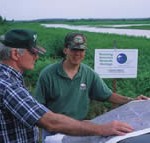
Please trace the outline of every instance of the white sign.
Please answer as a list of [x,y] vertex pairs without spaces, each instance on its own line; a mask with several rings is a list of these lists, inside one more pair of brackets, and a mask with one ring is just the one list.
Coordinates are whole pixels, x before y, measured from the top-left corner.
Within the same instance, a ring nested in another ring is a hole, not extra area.
[[99,74],[101,78],[135,78],[137,77],[137,73],[138,55],[138,50],[136,49],[95,49],[95,57],[94,70]]

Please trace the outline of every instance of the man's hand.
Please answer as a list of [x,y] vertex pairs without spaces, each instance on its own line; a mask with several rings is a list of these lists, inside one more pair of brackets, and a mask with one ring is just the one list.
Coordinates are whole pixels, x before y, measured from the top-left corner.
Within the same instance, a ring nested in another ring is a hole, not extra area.
[[102,134],[103,136],[118,135],[126,135],[124,134],[129,133],[133,131],[134,129],[128,124],[123,122],[117,121],[112,121],[112,122],[101,125],[102,127]]
[[141,95],[137,97],[136,96],[135,100],[149,100],[150,98],[143,95]]

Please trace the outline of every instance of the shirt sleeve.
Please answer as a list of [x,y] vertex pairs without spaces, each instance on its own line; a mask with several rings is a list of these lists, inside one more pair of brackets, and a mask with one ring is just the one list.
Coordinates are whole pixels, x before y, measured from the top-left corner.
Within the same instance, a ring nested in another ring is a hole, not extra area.
[[49,111],[48,109],[36,101],[24,87],[22,87],[15,85],[11,85],[13,86],[8,86],[5,93],[3,100],[5,107],[20,121],[25,125],[29,127],[33,127],[37,122],[45,113]]

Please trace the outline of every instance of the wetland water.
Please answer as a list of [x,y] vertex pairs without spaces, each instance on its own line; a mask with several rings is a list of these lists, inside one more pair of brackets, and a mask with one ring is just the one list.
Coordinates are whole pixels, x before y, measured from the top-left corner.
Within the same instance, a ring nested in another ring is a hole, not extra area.
[[[124,35],[130,36],[143,37],[150,38],[150,30],[146,30],[134,29],[124,29],[122,28],[126,26],[124,26],[121,28],[120,29],[118,28],[113,27],[109,28],[101,28],[97,27],[85,26],[86,25],[82,26],[67,25],[65,24],[42,24],[42,26],[44,26],[48,28],[63,28],[75,30],[86,31],[90,32],[105,33],[113,34]],[[129,24],[128,26],[130,26]]]

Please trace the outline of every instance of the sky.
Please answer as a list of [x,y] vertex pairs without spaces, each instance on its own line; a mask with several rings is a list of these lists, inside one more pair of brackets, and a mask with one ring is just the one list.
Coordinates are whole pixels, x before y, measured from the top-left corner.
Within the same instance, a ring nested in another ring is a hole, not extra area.
[[8,20],[28,20],[57,18],[78,19],[97,18],[101,18],[99,19],[108,18],[115,18],[113,19],[120,18],[150,18],[150,0],[0,0],[0,16],[7,19]]

